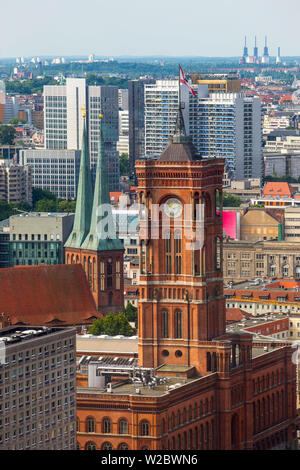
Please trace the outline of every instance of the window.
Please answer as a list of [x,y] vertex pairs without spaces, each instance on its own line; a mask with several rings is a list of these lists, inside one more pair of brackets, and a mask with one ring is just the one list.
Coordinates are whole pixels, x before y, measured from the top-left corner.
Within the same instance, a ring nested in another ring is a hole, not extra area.
[[175,313],[175,338],[182,338],[182,313],[180,310],[176,310]]
[[166,274],[170,274],[172,269],[171,254],[171,239],[170,232],[167,232],[166,237],[165,243],[166,257]]
[[103,433],[110,433],[111,431],[111,422],[109,418],[104,418],[103,421]]
[[102,449],[103,450],[112,450],[113,448],[111,443],[109,442],[105,442],[104,444],[103,442]]
[[175,255],[175,270],[176,274],[181,274],[181,233],[180,231],[176,231],[174,235]]
[[87,432],[95,432],[95,422],[94,418],[90,417],[88,418],[87,419]]
[[162,314],[162,328],[163,338],[168,338],[169,336],[169,315],[168,311],[163,311]]
[[120,434],[128,434],[128,424],[127,420],[123,419],[121,419],[119,425],[119,430]]
[[141,435],[144,436],[149,436],[149,422],[145,420],[144,419],[141,423]]
[[96,444],[94,442],[89,441],[88,443],[87,441],[86,447],[85,445],[86,450],[96,450]]

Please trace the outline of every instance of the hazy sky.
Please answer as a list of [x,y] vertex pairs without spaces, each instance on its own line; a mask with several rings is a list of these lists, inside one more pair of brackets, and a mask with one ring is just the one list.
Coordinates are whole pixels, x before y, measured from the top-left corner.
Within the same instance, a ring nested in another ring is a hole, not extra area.
[[101,56],[136,55],[207,56],[241,56],[245,34],[251,54],[253,50],[254,36],[256,33],[260,54],[264,43],[264,36],[267,35],[271,55],[276,55],[277,47],[281,45],[281,55],[300,55],[300,0],[135,0],[0,0],[0,57],[48,55],[87,55],[91,53]]

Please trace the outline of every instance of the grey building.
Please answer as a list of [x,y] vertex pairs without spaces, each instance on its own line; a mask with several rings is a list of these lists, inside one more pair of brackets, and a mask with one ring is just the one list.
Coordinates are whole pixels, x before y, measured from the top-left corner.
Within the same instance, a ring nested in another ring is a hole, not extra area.
[[60,213],[28,213],[12,216],[10,218],[10,266],[21,265],[38,265],[42,264],[47,265],[64,264],[64,244],[68,237],[72,229],[74,218],[74,214]]
[[36,188],[41,188],[50,191],[58,197],[69,200],[72,199],[76,199],[76,195],[80,163],[80,150],[42,150],[44,149],[34,150],[20,150],[20,163],[23,165],[30,165],[32,173],[32,186]]
[[274,176],[278,177],[285,176],[290,176],[294,178],[300,178],[300,153],[287,153],[283,152],[277,153],[266,152],[264,155],[264,160],[265,176]]
[[72,328],[33,327],[19,326],[0,329],[1,358],[0,375],[0,450],[76,450],[76,404],[75,397],[76,379],[75,350],[76,330]]
[[17,202],[24,201],[31,205],[32,203],[32,171],[30,165],[21,165],[17,164],[13,161],[5,160],[0,160],[0,200],[9,203],[13,203]]
[[141,79],[137,80],[132,80],[128,82],[128,99],[129,121],[129,159],[131,172],[133,172],[135,168],[135,162],[139,157],[143,157],[145,154],[145,109],[144,88],[145,84],[155,83],[155,79]]

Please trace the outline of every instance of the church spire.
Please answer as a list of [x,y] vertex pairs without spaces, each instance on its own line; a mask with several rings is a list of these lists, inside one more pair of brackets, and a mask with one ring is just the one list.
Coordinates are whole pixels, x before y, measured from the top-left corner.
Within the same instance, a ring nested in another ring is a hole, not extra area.
[[64,247],[76,248],[80,248],[88,233],[90,227],[92,206],[92,188],[90,166],[88,150],[88,145],[85,121],[84,123],[81,154],[80,170],[77,191],[76,206],[73,229]]
[[100,138],[98,150],[97,168],[95,182],[94,195],[90,228],[89,232],[83,244],[82,248],[93,251],[116,250],[123,250],[123,246],[120,240],[116,236],[116,232],[115,223],[113,219],[112,211],[110,201],[107,165],[106,159],[104,153],[104,149],[102,129],[102,115],[100,115]]

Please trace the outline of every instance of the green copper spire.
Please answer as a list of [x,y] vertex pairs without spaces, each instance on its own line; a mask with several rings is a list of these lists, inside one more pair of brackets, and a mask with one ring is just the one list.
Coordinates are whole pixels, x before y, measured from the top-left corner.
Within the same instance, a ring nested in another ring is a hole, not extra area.
[[75,248],[80,248],[86,237],[89,231],[91,218],[92,206],[92,188],[90,166],[88,151],[88,147],[85,122],[84,121],[81,155],[80,169],[77,192],[76,206],[73,229],[64,247]]
[[90,230],[82,246],[85,249],[94,251],[123,250],[123,245],[116,235],[116,229],[114,220],[112,214],[112,210],[110,201],[108,175],[107,170],[107,165],[104,153],[104,148],[102,132],[102,125],[100,121],[100,137],[95,184]]

